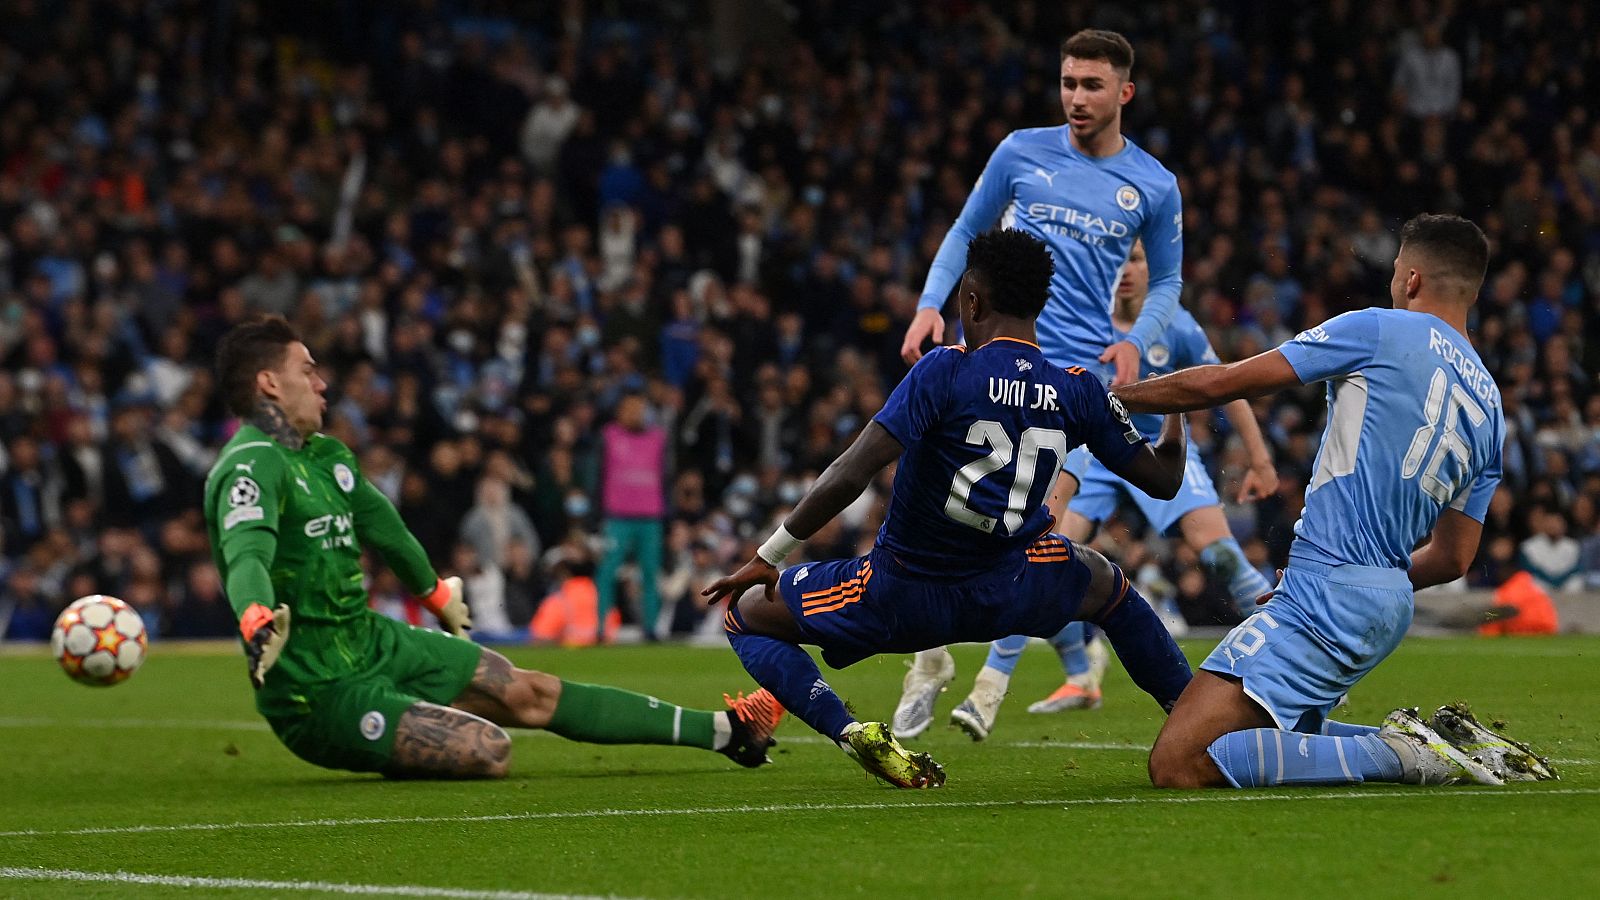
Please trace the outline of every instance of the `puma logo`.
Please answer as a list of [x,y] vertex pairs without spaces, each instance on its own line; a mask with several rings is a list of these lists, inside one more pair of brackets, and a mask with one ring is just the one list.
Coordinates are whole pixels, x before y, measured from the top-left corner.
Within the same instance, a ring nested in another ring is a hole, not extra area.
[[1055,172],[1046,173],[1042,168],[1036,168],[1034,174],[1041,178],[1043,180],[1053,189],[1053,178],[1059,173]]
[[252,461],[247,463],[236,463],[235,468],[239,470],[242,470],[253,476],[253,467],[256,461]]

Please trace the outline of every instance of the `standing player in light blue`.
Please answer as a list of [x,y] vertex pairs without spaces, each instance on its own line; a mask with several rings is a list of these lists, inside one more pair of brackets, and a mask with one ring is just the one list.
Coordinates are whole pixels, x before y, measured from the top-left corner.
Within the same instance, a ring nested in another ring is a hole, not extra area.
[[1554,778],[1548,764],[1529,749],[1483,728],[1464,708],[1446,706],[1425,722],[1415,709],[1395,709],[1380,727],[1339,723],[1325,718],[1339,697],[1394,650],[1413,618],[1413,590],[1457,579],[1465,573],[1477,551],[1487,506],[1500,480],[1505,426],[1499,390],[1466,336],[1468,312],[1482,284],[1489,252],[1487,240],[1475,224],[1459,217],[1422,215],[1404,225],[1390,288],[1394,309],[1370,308],[1335,317],[1271,351],[1232,365],[1200,367],[1116,389],[1128,407],[1139,412],[1183,412],[1317,382],[1328,382],[1327,422],[1287,568],[1272,600],[1230,633],[1202,665],[1163,728],[1150,755],[1149,772],[1157,787],[1316,785],[1375,781],[1438,784]]
[[[1097,460],[1091,461],[1080,488],[1059,524],[1059,531],[1072,541],[1087,542],[1099,524],[1111,516],[1123,496],[1135,503],[1156,533],[1167,534],[1176,530],[1206,565],[1226,586],[1244,616],[1254,612],[1255,600],[1271,588],[1267,581],[1246,559],[1222,512],[1219,496],[1194,444],[1190,443],[1183,487],[1171,501],[1158,501],[1124,481]],[[1032,714],[1096,708],[1101,704],[1100,665],[1092,665],[1089,651],[1099,648],[1097,640],[1085,645],[1085,625],[1076,621],[1051,640],[1068,678],[1053,694],[1027,707]],[[987,737],[1018,659],[1029,641],[1025,635],[994,642],[984,668],[975,680],[988,689],[976,692],[953,711],[951,719],[977,741]],[[1220,362],[1203,330],[1190,314],[1180,307],[1170,327],[1146,350],[1141,361],[1140,378],[1151,378],[1192,366]],[[1251,461],[1240,488],[1241,503],[1277,492],[1277,477],[1272,458],[1248,401],[1234,400],[1222,408],[1241,439]],[[1120,336],[1128,332],[1145,302],[1148,271],[1142,243],[1136,243],[1116,290],[1113,327]],[[1132,418],[1136,427],[1152,441],[1161,429],[1161,416],[1141,415]]]
[[[753,559],[703,592],[712,600],[734,597],[724,617],[730,643],[747,670],[788,710],[853,755],[866,770],[900,787],[937,787],[944,775],[927,755],[907,753],[883,722],[857,722],[800,644],[818,645],[830,667],[845,667],[877,653],[905,653],[960,640],[992,640],[1012,633],[1051,636],[1073,619],[1088,619],[1103,629],[1135,682],[1168,710],[1191,678],[1188,663],[1154,612],[1118,568],[1097,553],[1048,532],[1053,521],[1045,505],[1068,449],[1085,444],[1101,462],[1150,493],[1171,497],[1180,487],[1187,446],[1180,416],[1168,416],[1155,446],[1137,431],[1094,373],[1050,365],[1035,342],[1034,320],[1046,304],[1053,260],[1042,242],[1017,230],[984,233],[971,242],[959,297],[965,334],[975,347],[940,347],[917,363],[850,447],[827,469]],[[859,496],[884,467],[898,459],[890,504],[873,549],[866,556],[778,568],[789,554]]]
[[[1121,385],[1137,379],[1140,358],[1164,333],[1179,308],[1182,252],[1182,203],[1175,175],[1121,133],[1121,108],[1134,98],[1133,48],[1120,33],[1089,29],[1074,34],[1061,45],[1060,96],[1066,125],[1014,131],[998,145],[935,257],[901,352],[909,364],[920,358],[925,340],[942,341],[944,324],[941,310],[965,267],[965,249],[972,236],[995,226],[1018,229],[1045,241],[1056,262],[1048,303],[1036,326],[1043,355],[1057,366],[1081,366]],[[919,654],[906,678],[894,721],[897,732],[912,737],[931,725],[934,698],[954,676],[954,661],[942,647]],[[1142,238],[1148,255],[1149,285],[1147,301],[1128,335],[1118,340],[1110,322],[1114,288],[1136,240]],[[1049,506],[1059,520],[1083,478],[1089,457],[1077,452],[1064,467],[1073,478],[1061,479]],[[979,683],[968,700],[986,703],[994,689]]]

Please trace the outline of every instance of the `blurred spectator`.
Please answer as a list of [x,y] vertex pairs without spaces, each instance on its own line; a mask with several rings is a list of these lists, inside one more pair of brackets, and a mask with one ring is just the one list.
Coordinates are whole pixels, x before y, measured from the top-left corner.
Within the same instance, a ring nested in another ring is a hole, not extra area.
[[502,570],[506,567],[513,545],[520,547],[522,557],[537,558],[540,552],[539,538],[526,511],[511,502],[511,490],[508,482],[493,476],[486,476],[479,481],[476,502],[461,522],[460,540],[472,548],[478,560]]
[[1462,79],[1460,58],[1456,50],[1444,44],[1442,27],[1436,22],[1428,22],[1420,29],[1420,37],[1413,35],[1402,50],[1394,81],[1395,90],[1411,115],[1420,118],[1448,115],[1454,111],[1461,98]]
[[[891,29],[862,28],[855,5],[801,0],[779,48],[741,54],[714,44],[709,4],[688,4],[676,18],[634,0],[512,18],[494,4],[440,5],[353,4],[342,16],[303,16],[290,4],[223,4],[95,4],[9,3],[0,13],[0,569],[15,633],[84,592],[127,592],[174,632],[210,591],[188,522],[208,460],[235,428],[215,398],[209,358],[219,334],[253,311],[291,317],[332,379],[328,428],[357,449],[367,477],[393,499],[434,560],[447,569],[484,476],[502,479],[545,547],[636,517],[613,515],[604,425],[641,393],[662,433],[649,518],[681,525],[669,571],[726,568],[851,440],[904,372],[892,350],[939,242],[1001,134],[1060,121],[1056,39],[1086,25],[1121,29],[1137,47],[1139,92],[1124,114],[1128,133],[1184,179],[1185,300],[1224,359],[1253,355],[1340,311],[1385,302],[1397,226],[1419,210],[1460,212],[1483,226],[1494,250],[1471,336],[1501,388],[1507,427],[1504,500],[1497,494],[1470,581],[1491,588],[1512,575],[1526,539],[1534,557],[1577,541],[1580,576],[1600,588],[1600,422],[1600,127],[1593,110],[1595,12],[1587,4],[1320,4],[956,4],[934,16],[910,0],[884,0],[875,22],[918,21],[916,42]],[[1283,564],[1319,443],[1324,392],[1312,388],[1256,401],[1278,459],[1283,495],[1227,514],[1264,571]],[[1188,560],[1128,517],[1105,547],[1170,583],[1203,618],[1212,587],[1183,578]],[[516,541],[491,556],[513,629],[546,590],[535,552]],[[870,541],[885,495],[878,484],[809,550],[848,553]],[[1239,442],[1213,419],[1201,437],[1212,469],[1233,469]],[[410,616],[417,612],[380,567],[373,572],[374,602]],[[1536,503],[1568,513],[1570,539],[1528,521]],[[639,580],[650,624],[656,576],[651,562]],[[699,608],[679,602],[675,628],[691,627]],[[643,552],[616,542],[613,567]],[[976,28],[1020,40],[973,41]]]
[[530,639],[536,643],[549,643],[567,647],[583,647],[613,640],[620,623],[620,612],[613,608],[605,614],[603,621],[599,610],[598,591],[593,578],[594,568],[586,549],[570,541],[561,548],[562,552],[555,560],[552,567],[553,592],[542,599],[529,626]]
[[1579,542],[1568,535],[1568,521],[1566,515],[1558,509],[1546,506],[1535,506],[1530,515],[1530,529],[1533,533],[1519,547],[1519,562],[1544,589],[1552,591],[1573,591],[1581,589],[1583,579],[1579,572],[1581,549]]
[[604,619],[615,606],[616,579],[619,567],[630,559],[638,562],[641,602],[640,624],[649,640],[657,638],[656,623],[660,610],[660,578],[665,507],[664,472],[666,434],[662,428],[648,423],[645,398],[637,393],[623,396],[614,421],[602,429],[603,458],[602,485],[604,555],[597,573],[598,615]]

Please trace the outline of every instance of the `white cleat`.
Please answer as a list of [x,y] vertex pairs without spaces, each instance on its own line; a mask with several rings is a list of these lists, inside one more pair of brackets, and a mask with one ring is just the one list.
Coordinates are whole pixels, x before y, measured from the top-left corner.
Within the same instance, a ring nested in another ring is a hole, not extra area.
[[951,724],[960,728],[975,741],[985,740],[993,728],[1000,707],[1005,697],[1009,678],[987,667],[980,672],[968,697],[951,712]]
[[1559,776],[1547,759],[1534,752],[1528,745],[1499,734],[1482,724],[1465,704],[1451,704],[1439,708],[1428,722],[1431,727],[1460,751],[1488,768],[1505,781],[1528,781],[1559,780]]
[[1450,785],[1474,783],[1488,785],[1503,785],[1505,781],[1486,766],[1464,753],[1426,723],[1415,708],[1394,709],[1385,719],[1378,736],[1398,753],[1402,766],[1402,782],[1423,785]]
[[892,730],[895,735],[908,739],[917,737],[932,725],[935,699],[955,677],[955,664],[953,658],[945,648],[938,648],[918,653],[903,681],[902,695],[893,717]]

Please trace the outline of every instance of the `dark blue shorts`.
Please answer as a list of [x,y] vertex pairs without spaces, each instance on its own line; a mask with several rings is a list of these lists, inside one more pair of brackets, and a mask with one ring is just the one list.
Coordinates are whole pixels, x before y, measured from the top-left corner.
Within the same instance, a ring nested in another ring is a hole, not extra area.
[[807,642],[821,648],[824,661],[833,668],[843,668],[877,654],[913,652],[956,642],[985,642],[1015,634],[1050,637],[1075,618],[1089,581],[1089,569],[1075,556],[1070,543],[1061,535],[1049,534],[982,574],[964,578],[931,578],[910,573],[881,547],[862,557],[816,562],[790,567],[781,574],[777,587]]

